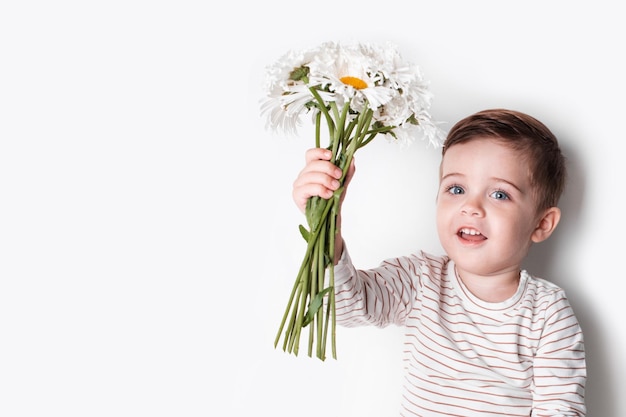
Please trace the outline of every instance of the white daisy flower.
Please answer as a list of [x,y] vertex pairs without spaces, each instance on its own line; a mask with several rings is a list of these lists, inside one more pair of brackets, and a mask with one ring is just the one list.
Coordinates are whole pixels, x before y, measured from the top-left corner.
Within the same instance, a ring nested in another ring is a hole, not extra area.
[[[354,120],[356,116],[370,109],[373,113],[372,123],[388,128],[380,133],[395,139],[411,138],[403,141],[409,143],[418,136],[426,137],[433,146],[441,146],[441,136],[434,124],[427,129],[412,126],[399,133],[394,131],[409,123],[430,123],[430,116],[424,116],[430,107],[432,95],[417,66],[402,59],[396,47],[390,43],[383,46],[368,44],[343,44],[336,42],[328,42],[312,49],[289,52],[267,69],[266,84],[267,97],[261,104],[262,114],[268,114],[267,127],[273,130],[280,130],[293,135],[298,129],[302,115],[309,113],[314,117],[318,111],[329,110],[331,102],[340,108],[349,103],[348,120]],[[322,98],[322,102],[318,101],[310,90],[315,89]],[[416,136],[409,137],[407,131]]]
[[[404,61],[393,45],[345,44],[329,42],[308,50],[289,52],[266,70],[266,96],[261,103],[261,113],[267,116],[267,127],[273,130],[282,130],[289,134],[295,134],[304,115],[310,115],[316,126],[316,145],[320,146],[321,124],[327,124],[328,147],[333,153],[332,162],[343,170],[342,184],[356,150],[368,144],[379,134],[396,143],[409,144],[417,137],[427,138],[430,144],[437,147],[442,145],[444,134],[430,116],[429,111],[432,95],[417,66]],[[316,356],[324,361],[327,339],[332,343],[332,355],[336,358],[334,326],[335,322],[333,290],[334,252],[327,243],[334,241],[337,217],[333,206],[339,202],[340,189],[335,197],[327,200],[316,197],[309,199],[306,211],[308,230],[302,226],[300,231],[309,244],[275,341],[275,347],[282,335],[284,340],[283,349],[298,355],[300,335],[303,328],[310,325],[315,331],[309,331],[308,355],[313,356],[314,338]],[[330,275],[328,287],[322,288],[318,278],[325,277],[327,269]]]

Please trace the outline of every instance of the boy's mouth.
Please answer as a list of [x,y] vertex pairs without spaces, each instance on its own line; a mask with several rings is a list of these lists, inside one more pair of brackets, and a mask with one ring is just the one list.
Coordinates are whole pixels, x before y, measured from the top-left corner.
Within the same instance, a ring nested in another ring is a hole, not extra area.
[[466,240],[475,242],[482,241],[487,239],[486,236],[482,235],[482,233],[475,229],[469,228],[461,228],[457,233],[457,235],[461,238]]

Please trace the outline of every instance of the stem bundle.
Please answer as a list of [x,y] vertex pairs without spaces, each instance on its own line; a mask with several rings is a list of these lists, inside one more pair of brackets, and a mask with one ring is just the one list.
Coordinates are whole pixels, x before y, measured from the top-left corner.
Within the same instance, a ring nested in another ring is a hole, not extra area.
[[[341,195],[347,173],[356,150],[368,143],[378,134],[392,128],[375,129],[371,127],[373,112],[369,108],[348,121],[350,108],[348,102],[343,106],[341,113],[333,101],[327,108],[315,89],[311,89],[319,104],[320,111],[316,119],[316,146],[320,148],[320,127],[323,114],[328,126],[330,139],[328,149],[332,151],[331,161],[342,169],[341,186],[330,199],[326,200],[316,196],[309,199],[306,209],[306,216],[309,228],[300,225],[300,232],[308,244],[273,346],[277,346],[283,334],[283,350],[298,355],[302,329],[309,326],[308,356],[313,356],[314,347],[316,357],[325,361],[329,331],[333,358],[337,359],[336,344],[336,325],[334,279],[334,252]],[[326,271],[329,278],[326,286]]]

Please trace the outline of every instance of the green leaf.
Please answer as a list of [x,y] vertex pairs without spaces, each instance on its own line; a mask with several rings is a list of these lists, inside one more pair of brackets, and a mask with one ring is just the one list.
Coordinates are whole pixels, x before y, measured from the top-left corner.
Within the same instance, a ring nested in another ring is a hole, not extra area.
[[312,232],[316,231],[319,227],[321,223],[324,218],[327,205],[328,201],[318,196],[313,196],[308,199],[305,211],[305,215],[310,229]]
[[299,229],[302,236],[307,243],[308,243],[310,234],[308,230],[302,225],[299,225]]
[[333,287],[328,287],[316,294],[314,298],[310,302],[308,310],[304,318],[303,322],[302,327],[306,327],[313,319],[315,315],[322,306],[323,304],[323,299],[325,295],[333,289]]

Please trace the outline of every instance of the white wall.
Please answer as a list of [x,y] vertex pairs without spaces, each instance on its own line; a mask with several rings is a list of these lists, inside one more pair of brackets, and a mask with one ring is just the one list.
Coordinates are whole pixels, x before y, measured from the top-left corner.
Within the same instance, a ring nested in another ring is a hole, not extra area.
[[[433,116],[450,124],[475,111],[495,106],[519,109],[539,117],[557,134],[570,161],[571,178],[562,206],[565,218],[555,236],[533,250],[528,269],[565,287],[585,332],[589,375],[587,394],[589,416],[626,416],[624,373],[626,338],[621,297],[624,224],[619,213],[623,206],[624,104],[623,22],[615,2],[554,2],[442,1],[289,2],[276,0],[208,6],[208,2],[126,2],[14,2],[0,8],[0,416],[319,416],[393,416],[399,401],[401,329],[338,329],[338,361],[295,357],[273,348],[274,337],[304,248],[296,227],[303,219],[291,200],[291,184],[303,163],[303,151],[314,143],[308,132],[294,138],[268,134],[258,111],[264,67],[292,48],[309,47],[326,40],[394,41],[405,57],[420,65],[434,92]],[[345,235],[355,262],[365,267],[418,248],[439,251],[433,220],[438,153],[419,141],[407,151],[380,140],[357,153],[358,172],[345,205]]]

